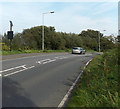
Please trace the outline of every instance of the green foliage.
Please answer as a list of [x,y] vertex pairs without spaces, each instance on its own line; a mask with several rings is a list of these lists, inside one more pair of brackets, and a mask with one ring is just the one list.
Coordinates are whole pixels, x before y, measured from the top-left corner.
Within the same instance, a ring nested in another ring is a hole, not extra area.
[[100,33],[99,35],[99,31],[96,31],[88,29],[87,31],[83,31],[78,35],[80,36],[84,46],[88,48],[88,49],[92,49],[93,50],[98,51],[98,46],[99,36],[100,34],[100,41],[101,47],[101,51],[105,51],[109,49],[114,48],[115,44],[111,41],[113,41],[112,37],[110,41],[107,37],[103,37],[103,34]]
[[4,44],[2,44],[2,50],[8,51],[9,50],[10,50],[9,46],[8,46]]
[[[54,27],[48,27],[44,26],[44,34],[45,50],[59,50],[71,49],[73,47],[78,46],[82,47],[86,49],[90,49],[96,51],[98,51],[98,31],[91,30],[83,31],[78,35],[79,34],[70,33],[56,32]],[[36,26],[38,27],[33,27],[29,29],[24,29],[22,33],[18,33],[14,34],[14,37],[12,41],[12,50],[26,50],[28,49],[41,50],[42,42],[42,26]],[[113,48],[115,44],[112,42],[112,38],[111,40],[106,39],[108,38],[103,37],[103,34],[100,33],[101,41],[101,50],[104,51],[108,49],[109,49]],[[7,39],[7,35],[5,33],[2,39],[2,43],[3,41],[7,47],[10,48],[10,40]],[[5,49],[6,51],[6,48]]]
[[7,51],[9,50],[5,51],[6,50],[0,51],[0,56],[1,54],[4,55],[8,55],[17,54],[30,53],[49,53],[62,52],[70,52],[70,50],[68,49],[64,50],[43,50],[45,51],[41,50],[17,50]]
[[103,54],[102,56],[98,56],[94,58],[90,64],[89,64],[85,70],[83,75],[82,75],[80,84],[78,85],[76,89],[73,93],[73,95],[70,100],[68,104],[68,107],[118,107],[120,96],[117,94],[119,93],[118,90],[118,67],[119,69],[118,60],[118,53],[117,49],[113,49],[115,50],[112,50]]

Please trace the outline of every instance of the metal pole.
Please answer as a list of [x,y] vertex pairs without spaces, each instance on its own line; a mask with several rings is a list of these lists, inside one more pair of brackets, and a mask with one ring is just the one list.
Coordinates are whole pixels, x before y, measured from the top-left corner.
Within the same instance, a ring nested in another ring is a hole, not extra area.
[[100,32],[98,30],[98,34],[99,42],[99,53],[101,51],[100,40]]
[[42,15],[42,25],[43,23],[42,28],[42,50],[44,50],[44,12]]
[[12,21],[10,21],[10,31],[12,31],[12,27],[13,25]]
[[[12,31],[12,27],[13,25],[12,21],[10,21],[10,31]],[[10,39],[10,52],[12,49],[12,39]]]
[[10,39],[10,52],[12,49],[12,39]]
[[54,13],[54,11],[52,11],[50,12],[42,13],[42,50],[44,50],[44,14]]

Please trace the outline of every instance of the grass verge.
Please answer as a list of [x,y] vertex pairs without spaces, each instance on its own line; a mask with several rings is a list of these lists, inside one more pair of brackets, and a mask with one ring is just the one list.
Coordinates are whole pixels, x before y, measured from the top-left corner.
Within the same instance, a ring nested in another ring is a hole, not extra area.
[[17,54],[30,53],[48,53],[61,52],[70,52],[70,50],[66,49],[68,50],[43,50],[45,51],[41,50],[20,50],[16,51],[18,50],[6,51],[0,51],[0,55],[10,55]]
[[108,107],[115,108],[119,107],[120,101],[120,96],[118,93],[118,84],[119,86],[118,81],[118,67],[119,69],[118,60],[118,53],[117,49],[113,49],[115,50],[112,50],[103,54],[104,55],[97,56],[94,58],[86,68],[84,71],[83,75],[81,77],[80,82],[76,87],[76,88],[73,92],[72,96],[68,102],[67,108],[68,107]]

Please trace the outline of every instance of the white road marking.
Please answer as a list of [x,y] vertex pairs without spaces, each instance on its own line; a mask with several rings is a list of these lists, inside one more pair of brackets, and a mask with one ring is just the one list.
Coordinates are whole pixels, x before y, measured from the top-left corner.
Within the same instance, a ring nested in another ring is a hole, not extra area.
[[83,70],[78,76],[77,78],[70,88],[67,93],[62,100],[58,106],[58,109],[64,106],[64,105],[68,98],[71,93],[71,92],[78,81],[83,72]]
[[4,77],[10,76],[20,72],[26,70],[30,69],[36,66],[32,66],[27,68],[26,66],[24,69],[18,71],[12,72],[14,73],[5,74]]
[[54,57],[57,59],[62,59],[69,58],[64,56],[60,56],[58,57]]
[[2,75],[3,74],[0,74],[0,78]]
[[[0,62],[7,61],[11,61],[23,59],[32,58],[36,57],[45,56],[57,55],[57,53],[55,54],[45,54],[41,55],[40,53],[40,55],[30,56],[26,56],[20,57],[13,59],[1,60],[0,61]],[[67,54],[69,53],[64,53]]]
[[43,63],[41,62],[48,61],[51,59],[46,59],[44,60],[36,61],[36,63],[41,64]]
[[89,60],[86,64],[86,67],[92,60],[93,59]]
[[24,66],[22,68],[26,69],[28,67]]
[[42,63],[44,64],[49,63],[57,60],[55,59],[51,60],[48,61]]
[[1,71],[0,72],[0,73],[5,72],[16,69],[22,67],[26,66],[24,65],[20,65],[22,66],[19,66],[8,69]]
[[[80,78],[80,77],[83,73],[83,70],[78,76],[77,78],[68,91],[60,103],[57,108],[58,109],[62,108],[70,95],[73,89]],[[92,60],[93,59],[89,60],[86,64],[84,68],[85,69],[88,64],[92,61]]]

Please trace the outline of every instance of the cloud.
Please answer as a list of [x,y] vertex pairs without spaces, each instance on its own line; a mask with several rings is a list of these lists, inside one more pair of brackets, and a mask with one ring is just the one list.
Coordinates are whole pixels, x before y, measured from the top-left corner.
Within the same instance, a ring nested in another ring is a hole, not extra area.
[[[50,20],[53,23],[50,23],[53,24],[54,24],[58,32],[59,31],[69,32],[72,31],[70,32],[81,33],[79,32],[85,29],[95,29],[101,31],[105,29],[107,30],[106,33],[109,34],[113,33],[117,33],[117,15],[113,17],[111,14],[111,17],[107,16],[106,16],[108,11],[111,11],[111,8],[109,7],[106,7],[106,10],[102,11],[101,10],[104,6],[108,6],[109,5],[109,6],[113,3],[110,4],[105,3],[101,5],[100,4],[98,8],[89,8],[91,7],[87,4],[84,4],[84,5],[80,3],[78,4],[76,4],[66,7],[60,12],[53,16],[50,16],[49,20],[46,17],[46,24],[51,24],[49,23]],[[90,13],[92,11],[100,11],[94,15],[95,14],[87,14],[87,15],[83,13]],[[94,16],[96,15],[100,16],[98,17]],[[54,21],[54,23],[52,19],[56,19]],[[91,5],[91,6],[92,7],[94,4]],[[117,10],[117,7],[113,7],[116,8]],[[103,14],[102,16],[100,15]],[[114,14],[113,12],[112,14]]]
[[[18,3],[13,3],[15,2],[11,3],[4,3],[2,4],[3,8],[2,17],[3,24],[2,28],[2,32],[6,32],[9,28],[9,20],[12,20],[14,24],[14,28],[13,28],[15,32],[22,32],[22,30],[26,28],[30,28],[35,26],[42,25],[42,13],[44,12],[55,11],[55,13],[53,14],[45,14],[44,19],[45,25],[50,26],[54,26],[56,29],[56,31],[70,32],[79,33],[83,30],[86,29],[94,29],[102,31],[104,29],[108,30],[106,32],[107,34],[116,33],[117,31],[117,15],[115,10],[117,9],[117,3],[102,3],[92,2],[94,3],[86,2],[71,2],[65,2],[67,3],[61,2],[60,3],[54,2],[49,2],[45,3],[41,2],[35,3],[37,2],[29,3],[31,2],[23,3],[24,2]],[[109,13],[109,17],[108,15]]]

